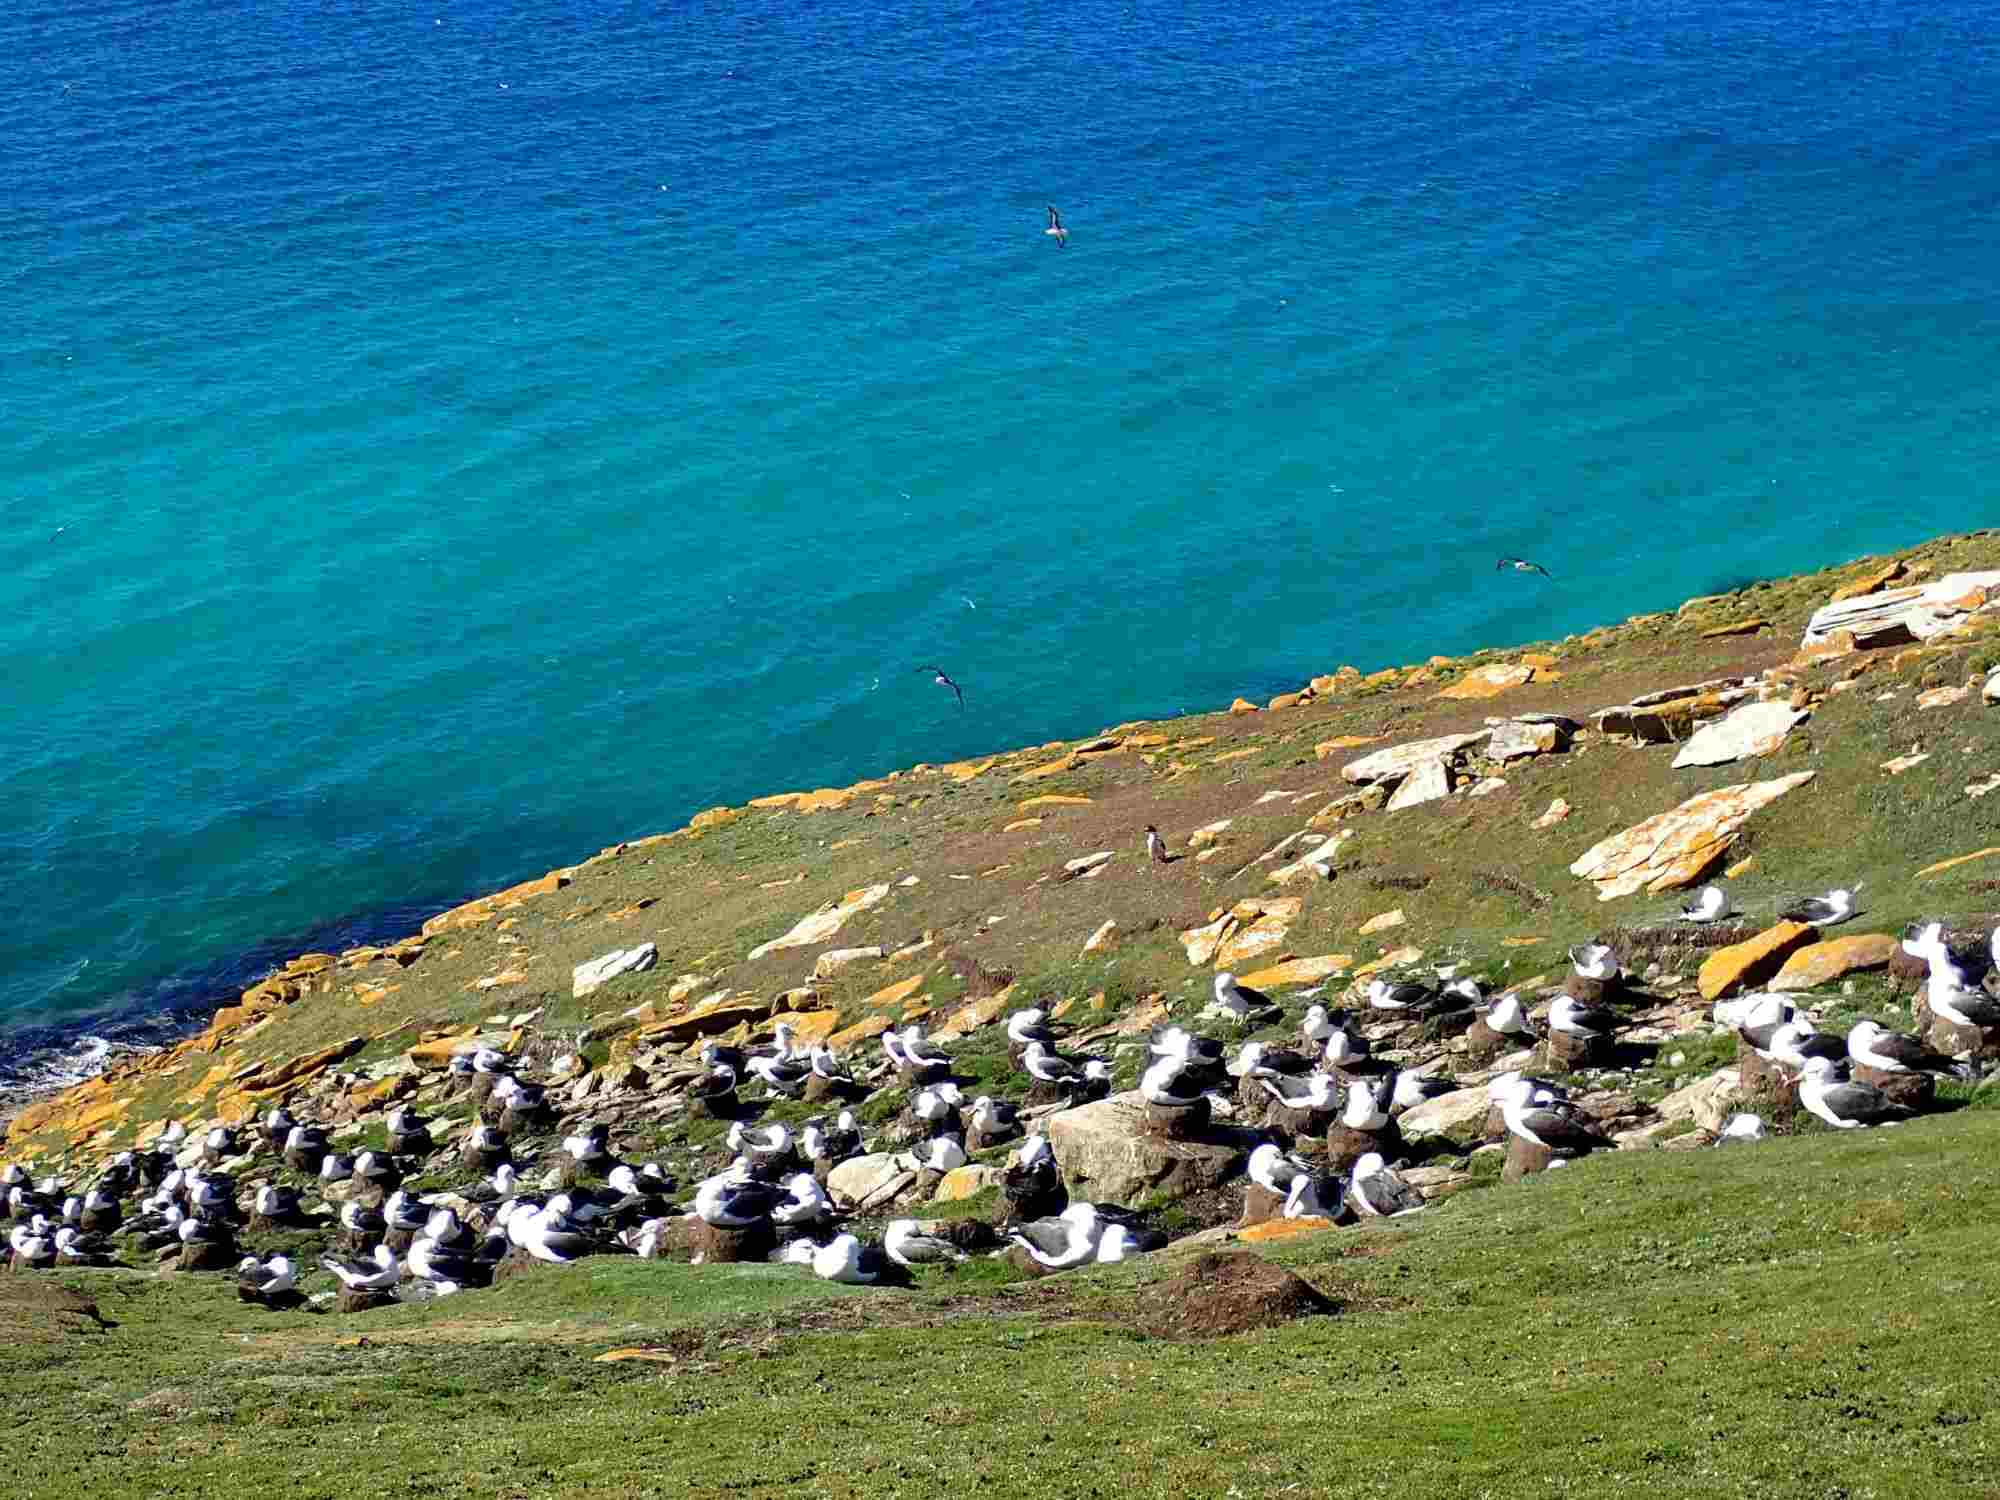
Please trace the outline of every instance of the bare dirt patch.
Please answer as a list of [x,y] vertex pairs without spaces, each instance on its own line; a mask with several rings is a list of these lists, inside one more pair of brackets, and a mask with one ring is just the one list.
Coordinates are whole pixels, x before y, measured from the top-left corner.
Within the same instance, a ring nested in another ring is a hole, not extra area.
[[1246,1252],[1216,1252],[1199,1256],[1151,1292],[1145,1330],[1160,1337],[1187,1339],[1210,1338],[1281,1326],[1298,1318],[1336,1314],[1343,1306],[1297,1274]]

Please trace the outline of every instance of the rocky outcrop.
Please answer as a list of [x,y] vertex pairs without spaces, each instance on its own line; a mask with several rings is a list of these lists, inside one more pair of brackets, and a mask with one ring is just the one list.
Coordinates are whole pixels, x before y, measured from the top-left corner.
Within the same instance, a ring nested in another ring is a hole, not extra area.
[[1467,1146],[1483,1139],[1490,1101],[1485,1087],[1462,1089],[1427,1100],[1405,1111],[1398,1119],[1404,1135],[1410,1138],[1441,1137],[1461,1146]]
[[1386,810],[1391,812],[1444,799],[1451,794],[1454,784],[1450,767],[1443,758],[1420,761],[1400,783],[1388,801]]
[[1793,727],[1809,715],[1783,702],[1746,703],[1722,719],[1698,729],[1677,754],[1672,764],[1674,768],[1723,764],[1744,758],[1767,756],[1781,746]]
[[2000,602],[2000,570],[1975,573],[1955,573],[1923,585],[1871,593],[1830,602],[1812,615],[1800,644],[1806,649],[1820,646],[1843,634],[1851,635],[1855,648],[1865,649],[1930,641],[1963,628],[1971,616],[1992,611]]
[[918,1173],[908,1168],[896,1153],[873,1153],[847,1159],[834,1166],[827,1176],[827,1191],[838,1203],[859,1213],[887,1205],[916,1182]]
[[1348,783],[1361,786],[1398,782],[1430,763],[1444,763],[1488,737],[1492,731],[1483,729],[1472,733],[1449,735],[1392,747],[1361,758],[1342,767],[1340,775]]
[[1815,940],[1816,930],[1805,924],[1785,920],[1745,941],[1715,950],[1703,963],[1697,975],[1697,987],[1704,999],[1713,1001],[1759,984],[1776,974],[1792,954]]
[[1277,947],[1304,907],[1302,897],[1249,898],[1224,911],[1215,913],[1205,925],[1182,932],[1179,936],[1189,962],[1198,967],[1212,962],[1227,967]]
[[1532,666],[1513,664],[1488,664],[1474,669],[1436,695],[1441,698],[1459,700],[1477,700],[1495,697],[1506,691],[1526,685],[1535,679],[1535,670]]
[[1692,736],[1697,720],[1711,718],[1755,694],[1752,678],[1724,678],[1666,689],[1634,698],[1630,703],[1597,711],[1591,717],[1603,733],[1635,739],[1643,743],[1681,742]]
[[1248,1132],[1217,1130],[1201,1141],[1168,1140],[1146,1131],[1143,1100],[1136,1090],[1050,1116],[1045,1130],[1068,1187],[1079,1197],[1128,1204],[1143,1198],[1176,1198],[1217,1186],[1238,1172],[1256,1138]]
[[1811,944],[1794,951],[1767,987],[1775,991],[1794,991],[1811,989],[1854,972],[1886,968],[1899,946],[1897,938],[1886,934],[1857,934]]
[[829,903],[803,918],[785,934],[753,949],[748,956],[753,961],[775,951],[810,946],[832,937],[855,915],[871,908],[887,897],[891,889],[887,882],[848,892],[840,901]]
[[620,975],[648,970],[657,963],[657,947],[652,941],[631,948],[613,951],[598,958],[573,966],[573,998],[582,998],[594,992],[612,979]]
[[1570,866],[1571,873],[1596,883],[1600,902],[1646,890],[1653,893],[1685,886],[1699,879],[1734,842],[1743,823],[1757,810],[1814,778],[1814,771],[1804,771],[1773,780],[1729,786],[1698,795],[1592,847]]
[[1567,747],[1576,727],[1572,720],[1553,715],[1537,715],[1508,720],[1496,725],[1483,753],[1487,759],[1499,763],[1559,752]]

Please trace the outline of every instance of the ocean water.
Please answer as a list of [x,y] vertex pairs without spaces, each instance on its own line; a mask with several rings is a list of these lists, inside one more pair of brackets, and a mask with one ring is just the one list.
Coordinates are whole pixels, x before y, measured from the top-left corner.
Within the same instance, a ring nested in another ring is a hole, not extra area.
[[[376,930],[726,800],[823,784],[1294,686],[1312,672],[1565,633],[1712,589],[1991,520],[2000,376],[2000,78],[1990,4],[1416,1],[1393,4],[768,4],[19,0],[0,18],[0,862],[0,1021],[14,1061],[53,1040],[197,1009],[283,951]],[[1502,551],[1544,561],[1555,583],[1493,572]],[[965,684],[965,710],[914,668],[935,660]],[[1040,233],[1051,201],[1073,231],[1065,250]]]

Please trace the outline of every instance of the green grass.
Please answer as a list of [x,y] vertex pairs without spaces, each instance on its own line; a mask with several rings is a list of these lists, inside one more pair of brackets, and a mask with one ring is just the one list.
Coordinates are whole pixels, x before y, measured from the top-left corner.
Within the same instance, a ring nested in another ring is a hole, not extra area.
[[[1990,1493],[2000,1449],[2000,1363],[1989,1337],[2000,1289],[1989,1229],[2000,1203],[2000,1118],[1964,1112],[1886,1131],[1804,1136],[1756,1148],[1604,1157],[1510,1190],[1461,1195],[1394,1227],[1328,1232],[1273,1254],[1346,1302],[1344,1314],[1211,1342],[1161,1342],[1138,1331],[1178,1262],[1172,1254],[1053,1282],[997,1286],[983,1267],[899,1293],[831,1288],[789,1268],[692,1268],[626,1261],[537,1274],[488,1293],[350,1319],[268,1314],[234,1303],[225,1278],[171,1283],[103,1273],[70,1276],[119,1327],[0,1349],[12,1472],[26,1486],[84,1472],[94,1496],[212,1493],[224,1487],[298,1495],[734,1495],[927,1496],[951,1492],[1203,1495],[1284,1491],[1362,1495],[1911,1496]],[[594,1363],[607,1348],[658,1345],[674,1363]],[[0,1295],[16,1305],[36,1278],[18,1277]]]

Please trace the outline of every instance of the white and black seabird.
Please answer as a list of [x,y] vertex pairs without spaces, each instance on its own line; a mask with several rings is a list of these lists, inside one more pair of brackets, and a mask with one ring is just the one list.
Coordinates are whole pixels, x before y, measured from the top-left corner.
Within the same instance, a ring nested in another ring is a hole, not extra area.
[[1009,1240],[1020,1247],[1040,1266],[1053,1270],[1067,1269],[1094,1261],[1105,1223],[1090,1203],[1074,1203],[1054,1218],[1034,1220],[1015,1225],[1008,1233]]
[[1145,829],[1147,854],[1150,862],[1164,864],[1170,862],[1162,836],[1156,826],[1148,824]]
[[1346,1200],[1361,1217],[1396,1217],[1421,1210],[1424,1206],[1422,1194],[1388,1167],[1380,1152],[1368,1152],[1353,1165]]
[[1839,1081],[1834,1062],[1822,1057],[1807,1060],[1799,1086],[1800,1103],[1813,1115],[1837,1129],[1851,1129],[1898,1121],[1909,1117],[1909,1110],[1892,1102],[1881,1090],[1863,1083]]
[[1066,248],[1068,232],[1062,223],[1058,209],[1052,204],[1047,206],[1047,226],[1044,233],[1055,239],[1059,248]]
[[1785,906],[1779,913],[1782,918],[1816,927],[1836,925],[1846,921],[1856,914],[1855,898],[1857,888],[1835,888],[1822,895],[1798,899]]
[[1955,1075],[1959,1070],[1956,1064],[1913,1036],[1890,1030],[1871,1020],[1862,1020],[1852,1027],[1847,1038],[1848,1054],[1854,1063],[1888,1073],[1924,1072]]
[[921,1232],[916,1219],[899,1219],[889,1222],[884,1231],[883,1249],[890,1259],[902,1266],[962,1262],[969,1257],[950,1241],[942,1237]]
[[934,679],[936,684],[951,689],[956,696],[960,709],[964,709],[964,696],[961,688],[942,668],[934,665],[924,665],[916,670],[935,673]]
[[1711,884],[1701,889],[1692,900],[1681,907],[1680,918],[1690,923],[1705,924],[1720,921],[1731,915],[1731,905],[1727,892],[1719,884]]
[[1240,983],[1232,972],[1224,971],[1216,974],[1213,983],[1213,998],[1205,1009],[1208,1014],[1240,1022],[1262,1014],[1274,1012],[1277,1008],[1268,995]]
[[1553,576],[1544,566],[1526,559],[1512,556],[1502,556],[1496,563],[1496,571],[1510,569],[1519,572],[1531,572],[1538,573],[1552,580]]

